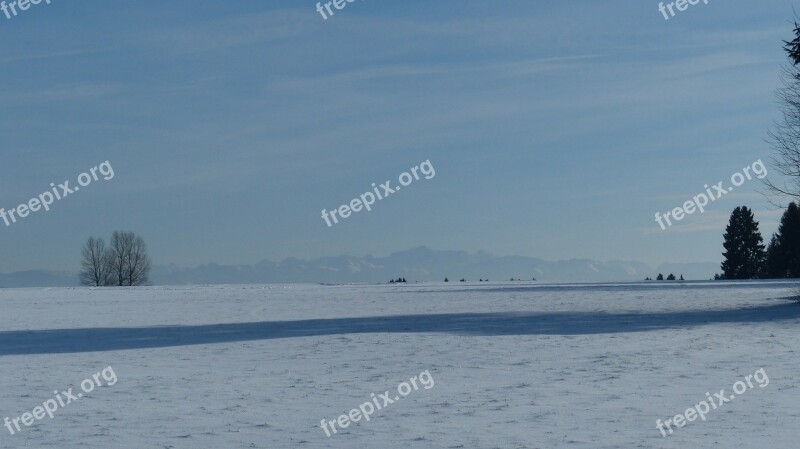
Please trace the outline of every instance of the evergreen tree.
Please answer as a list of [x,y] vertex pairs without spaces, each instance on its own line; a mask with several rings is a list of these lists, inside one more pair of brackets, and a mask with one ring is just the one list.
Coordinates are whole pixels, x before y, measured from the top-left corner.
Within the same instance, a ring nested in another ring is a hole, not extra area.
[[664,279],[663,274],[659,273],[656,279],[658,281],[663,281]]
[[724,277],[728,279],[751,279],[761,277],[765,258],[763,239],[758,229],[758,223],[754,219],[752,211],[746,207],[736,207],[731,215],[724,237],[723,245],[726,251],[722,254],[725,258],[721,265]]
[[766,254],[764,272],[765,277],[771,279],[782,278],[786,278],[786,264],[783,258],[783,252],[780,246],[780,240],[777,233],[774,233],[766,249]]
[[668,281],[672,281],[676,280],[675,276],[671,273],[670,273],[667,278]]
[[795,27],[793,31],[795,36],[794,40],[788,41],[784,41],[784,50],[793,64],[796,65],[800,64],[800,26],[796,22],[794,25]]
[[793,202],[789,204],[783,215],[777,232],[773,235],[768,248],[765,269],[769,277],[778,278],[796,278],[800,277],[800,208]]
[[680,279],[678,280],[683,281],[685,280],[683,276],[682,275],[681,273],[680,278]]

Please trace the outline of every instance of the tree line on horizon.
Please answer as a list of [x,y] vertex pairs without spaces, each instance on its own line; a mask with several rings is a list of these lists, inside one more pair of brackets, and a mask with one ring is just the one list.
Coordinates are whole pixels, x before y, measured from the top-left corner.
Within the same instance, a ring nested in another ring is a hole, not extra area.
[[[667,281],[672,281],[676,280],[683,281],[685,280],[682,274],[681,274],[679,279],[675,279],[677,278],[671,272],[666,278]],[[656,281],[661,281],[666,280],[661,272],[657,276]],[[645,277],[645,281],[652,281],[653,279],[649,277]]]

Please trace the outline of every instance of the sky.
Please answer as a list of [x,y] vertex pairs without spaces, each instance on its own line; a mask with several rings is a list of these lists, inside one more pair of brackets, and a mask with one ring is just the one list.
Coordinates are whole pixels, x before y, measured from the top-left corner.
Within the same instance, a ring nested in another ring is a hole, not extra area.
[[[793,4],[787,1],[711,1],[693,6],[666,21],[655,1],[484,2],[355,0],[324,20],[313,1],[51,1],[0,19],[0,208],[13,209],[68,179],[74,188],[80,174],[108,160],[114,178],[98,180],[9,226],[0,221],[0,272],[40,269],[78,271],[81,245],[91,236],[108,238],[114,230],[130,230],[146,238],[154,263],[188,267],[207,263],[244,264],[295,257],[384,255],[415,247],[561,259],[637,260],[649,263],[721,261],[722,234],[730,212],[739,204],[753,208],[766,242],[782,212],[765,200],[761,183],[755,178],[663,231],[653,219],[714,185],[761,158],[770,172],[767,132],[780,115],[775,94],[786,59],[780,41],[792,38]],[[329,227],[321,215],[369,191],[428,160],[436,176],[420,180]]]

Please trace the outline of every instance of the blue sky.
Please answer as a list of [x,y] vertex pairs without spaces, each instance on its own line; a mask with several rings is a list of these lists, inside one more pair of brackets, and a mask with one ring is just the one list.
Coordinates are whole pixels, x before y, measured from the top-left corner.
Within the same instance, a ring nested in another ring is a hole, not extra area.
[[[383,255],[417,246],[563,259],[639,260],[650,264],[720,260],[722,233],[730,211],[741,203],[754,209],[767,241],[781,212],[764,201],[754,180],[664,232],[653,217],[675,207],[761,157],[770,169],[766,132],[779,115],[774,94],[785,60],[780,41],[791,37],[793,10],[788,1],[699,3],[666,22],[653,1],[487,2],[357,0],[324,21],[311,1],[228,2],[196,0],[118,2],[53,0],[33,7],[10,20],[0,15],[0,206],[9,209],[108,159],[115,170],[114,180],[94,184],[7,228],[0,223],[0,272],[37,268],[77,271],[81,244],[91,235],[107,237],[115,229],[131,230],[146,237],[155,263],[190,266],[211,262],[235,264],[288,257],[311,258],[327,255]],[[319,211],[334,208],[427,159],[436,167],[436,178],[420,181],[329,229]]]

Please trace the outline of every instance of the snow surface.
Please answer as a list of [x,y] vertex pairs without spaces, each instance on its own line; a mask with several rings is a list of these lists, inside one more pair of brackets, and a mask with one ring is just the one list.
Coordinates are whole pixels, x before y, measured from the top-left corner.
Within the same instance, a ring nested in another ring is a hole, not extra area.
[[[0,426],[0,447],[67,448],[670,448],[701,447],[794,449],[800,440],[797,374],[800,369],[800,306],[789,300],[799,285],[787,282],[717,282],[557,285],[515,282],[471,284],[457,283],[366,286],[268,285],[88,289],[84,288],[0,289],[0,418],[16,417],[53,397],[53,390],[79,389],[80,381],[112,365],[119,383],[100,388],[13,436]],[[328,438],[319,426],[321,419],[334,419],[385,391],[428,369],[436,386],[418,391]],[[654,423],[677,415],[721,389],[731,392],[731,384],[764,367],[771,383],[765,388],[756,387],[664,439]]]

